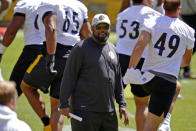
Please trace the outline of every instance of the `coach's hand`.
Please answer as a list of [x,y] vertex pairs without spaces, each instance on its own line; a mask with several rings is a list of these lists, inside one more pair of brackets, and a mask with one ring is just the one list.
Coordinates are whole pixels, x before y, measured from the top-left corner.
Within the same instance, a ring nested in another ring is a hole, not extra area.
[[119,109],[120,119],[122,119],[122,114],[124,117],[124,123],[125,127],[127,125],[129,125],[129,120],[127,112],[125,108],[121,108]]
[[66,118],[70,118],[69,112],[70,114],[70,108],[68,107],[66,108],[58,108],[58,111],[63,115],[68,117]]
[[56,75],[57,74],[57,70],[54,69],[55,63],[55,55],[53,55],[47,54],[46,57],[46,68],[49,73],[53,75]]

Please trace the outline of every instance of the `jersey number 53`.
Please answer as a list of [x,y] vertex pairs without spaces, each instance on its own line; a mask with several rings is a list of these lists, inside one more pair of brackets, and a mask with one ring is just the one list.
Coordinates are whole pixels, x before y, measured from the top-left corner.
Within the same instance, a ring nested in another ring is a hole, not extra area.
[[128,20],[122,20],[122,21],[120,28],[124,31],[123,32],[120,36],[119,34],[119,38],[121,38],[125,37],[128,32],[129,35],[130,40],[131,39],[135,39],[138,38],[139,34],[139,31],[140,23],[136,21],[131,22],[130,28],[132,28],[132,30],[133,31],[127,32],[128,28],[127,30],[125,24],[128,23]]

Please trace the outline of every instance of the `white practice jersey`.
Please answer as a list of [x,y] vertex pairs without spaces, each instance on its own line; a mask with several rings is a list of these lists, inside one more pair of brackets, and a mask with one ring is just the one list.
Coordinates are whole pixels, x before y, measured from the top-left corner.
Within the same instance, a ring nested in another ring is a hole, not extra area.
[[45,28],[43,22],[43,16],[48,12],[54,12],[57,16],[56,31],[57,29],[57,42],[61,44],[66,45],[73,46],[80,41],[80,35],[79,37],[80,31],[80,30],[84,22],[84,21],[88,19],[88,16],[87,9],[84,4],[77,0],[45,0],[40,6],[38,9],[39,16],[38,20],[38,24],[40,28],[41,34],[43,41],[45,41],[46,40],[45,35]]
[[40,0],[32,0],[34,1],[28,0],[20,0],[16,5],[14,9],[14,14],[17,15],[25,16],[24,29],[24,45],[35,45],[42,44],[41,34],[39,30],[38,31],[37,22],[37,9],[40,2]]
[[150,32],[152,37],[150,42],[149,45],[148,54],[143,66],[142,70],[144,71],[148,70],[152,70],[154,71],[172,75],[176,77],[177,78],[179,73],[180,67],[184,53],[185,53],[186,49],[192,49],[194,46],[194,40],[195,42],[194,34],[194,30],[182,21],[177,18],[171,18],[167,16],[162,16],[154,20],[152,18],[144,22],[143,26],[141,30],[144,30]]
[[[143,24],[145,19],[149,18],[150,16],[155,17],[157,17],[161,15],[160,13],[156,11],[149,7],[143,5],[139,5],[137,6],[132,6],[128,8],[119,14],[117,18],[116,31],[118,39],[117,40],[117,45],[116,45],[118,53],[131,56],[133,50],[138,40],[141,30],[141,28]],[[147,47],[146,47],[144,52],[142,55],[143,58],[145,58]]]

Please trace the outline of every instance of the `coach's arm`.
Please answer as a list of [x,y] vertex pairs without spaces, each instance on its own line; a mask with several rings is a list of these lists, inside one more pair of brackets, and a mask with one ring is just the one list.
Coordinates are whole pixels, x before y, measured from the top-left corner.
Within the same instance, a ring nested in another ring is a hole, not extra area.
[[83,58],[82,52],[80,47],[76,44],[74,48],[72,49],[71,54],[70,54],[68,59],[67,60],[63,76],[60,88],[60,103],[59,112],[64,115],[70,118],[69,114],[70,110],[70,106],[69,99],[70,98],[72,94],[74,89],[76,88],[78,76],[79,76],[79,73],[81,66]]
[[129,125],[129,120],[128,115],[126,109],[126,104],[124,94],[124,90],[122,82],[122,77],[121,72],[120,65],[118,62],[118,66],[116,70],[115,83],[115,97],[116,101],[119,105],[119,112],[120,118],[121,120],[123,115],[124,119],[124,125]]

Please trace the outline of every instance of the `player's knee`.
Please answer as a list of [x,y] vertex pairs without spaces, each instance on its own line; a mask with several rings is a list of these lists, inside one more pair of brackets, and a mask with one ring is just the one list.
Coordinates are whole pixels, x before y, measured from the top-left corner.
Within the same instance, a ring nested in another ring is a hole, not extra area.
[[53,117],[51,117],[50,121],[51,125],[63,125],[64,124],[64,120],[63,115],[59,114],[61,115],[57,114],[56,115],[54,114],[53,113]]
[[21,86],[20,86],[22,91],[25,93],[26,92],[30,90],[30,91],[35,90],[36,90],[36,89],[32,87],[23,81],[21,82]]
[[146,106],[147,105],[148,107],[149,96],[141,97],[134,96],[134,101],[135,99],[136,106]]
[[62,125],[64,124],[64,117],[65,116],[61,115],[59,120],[59,124]]

